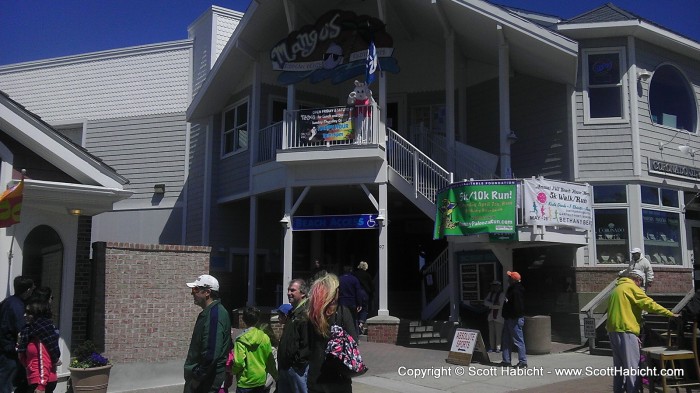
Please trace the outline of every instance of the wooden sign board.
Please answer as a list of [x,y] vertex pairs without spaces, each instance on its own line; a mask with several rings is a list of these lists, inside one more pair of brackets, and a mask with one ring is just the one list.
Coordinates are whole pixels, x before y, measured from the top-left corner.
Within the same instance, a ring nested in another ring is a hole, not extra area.
[[470,329],[457,328],[454,335],[449,353],[445,362],[453,364],[467,366],[471,363],[475,351],[482,353],[482,359],[489,359],[483,339],[479,331]]
[[596,319],[594,318],[584,318],[584,337],[587,338],[592,338],[596,337]]

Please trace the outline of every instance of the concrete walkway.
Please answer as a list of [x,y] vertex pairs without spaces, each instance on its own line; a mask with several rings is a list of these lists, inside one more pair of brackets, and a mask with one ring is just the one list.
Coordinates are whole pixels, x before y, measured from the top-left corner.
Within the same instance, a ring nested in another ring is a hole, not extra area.
[[[413,348],[377,343],[361,342],[360,347],[363,357],[370,369],[367,374],[353,379],[353,391],[357,393],[382,393],[399,392],[403,393],[472,392],[580,392],[611,392],[612,376],[593,376],[604,371],[613,364],[610,357],[589,355],[584,349],[576,350],[570,345],[553,343],[553,353],[545,355],[529,355],[527,374],[517,374],[517,369],[500,367],[495,364],[501,361],[500,354],[490,353],[492,364],[474,362],[467,367],[448,364],[445,360],[448,354],[446,349]],[[144,392],[167,393],[178,393],[182,391],[182,361],[151,366],[147,376],[143,375],[143,369],[130,369],[127,365],[115,366],[110,381],[109,392],[121,392],[140,393]],[[517,359],[517,353],[512,359]]]

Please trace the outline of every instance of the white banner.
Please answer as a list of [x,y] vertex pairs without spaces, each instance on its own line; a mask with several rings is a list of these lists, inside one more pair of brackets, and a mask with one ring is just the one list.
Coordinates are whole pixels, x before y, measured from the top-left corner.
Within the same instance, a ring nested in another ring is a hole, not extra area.
[[524,184],[524,202],[525,222],[530,225],[564,226],[592,230],[592,199],[590,187],[586,185],[578,185],[550,180],[540,179],[525,179]]

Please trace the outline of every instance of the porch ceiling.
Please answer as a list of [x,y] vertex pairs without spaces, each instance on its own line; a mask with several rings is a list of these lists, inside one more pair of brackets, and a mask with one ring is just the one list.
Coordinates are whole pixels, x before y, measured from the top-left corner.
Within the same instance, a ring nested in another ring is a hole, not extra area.
[[[387,13],[383,17],[395,41],[409,46],[413,40],[427,41],[438,47],[444,46],[446,28],[455,32],[456,62],[471,60],[496,66],[498,62],[500,32],[497,27],[502,26],[504,36],[509,45],[511,67],[517,72],[562,83],[574,84],[576,78],[578,45],[575,41],[534,24],[497,6],[481,0],[441,0],[434,2],[430,0],[401,0],[400,2],[384,1]],[[289,33],[284,0],[259,0],[252,2],[243,19],[208,76],[207,80],[188,110],[188,119],[203,117],[220,111],[234,88],[244,80],[244,76],[255,60],[262,60],[266,62],[270,48]],[[378,1],[360,0],[299,0],[287,2],[295,9],[297,27],[312,23],[326,11],[337,8],[380,18]],[[439,64],[443,64],[445,59],[438,59]]]

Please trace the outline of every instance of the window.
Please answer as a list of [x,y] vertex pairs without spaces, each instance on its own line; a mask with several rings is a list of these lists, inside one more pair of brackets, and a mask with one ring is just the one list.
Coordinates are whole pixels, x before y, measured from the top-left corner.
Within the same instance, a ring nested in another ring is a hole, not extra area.
[[682,74],[674,67],[670,65],[661,65],[654,73],[649,86],[649,105],[652,122],[658,125],[695,132],[697,119],[696,104],[689,84]]
[[627,203],[626,192],[626,187],[623,185],[597,185],[593,187],[594,203]]
[[222,128],[223,132],[222,143],[222,155],[230,154],[239,151],[247,149],[248,145],[248,103],[244,102],[224,111]]
[[641,201],[645,204],[658,205],[670,207],[679,207],[678,191],[674,190],[653,187],[641,185]]
[[595,227],[597,251],[596,259],[598,264],[623,264],[627,263],[629,256],[627,209],[595,209]]
[[584,71],[584,109],[586,121],[591,122],[613,122],[626,120],[624,81],[623,75],[626,68],[623,48],[614,48],[610,49],[600,49],[584,51],[583,61]]
[[642,209],[643,226],[644,252],[647,259],[653,264],[676,265],[682,265],[682,261],[680,245],[680,227],[679,214],[661,211],[646,209]]

